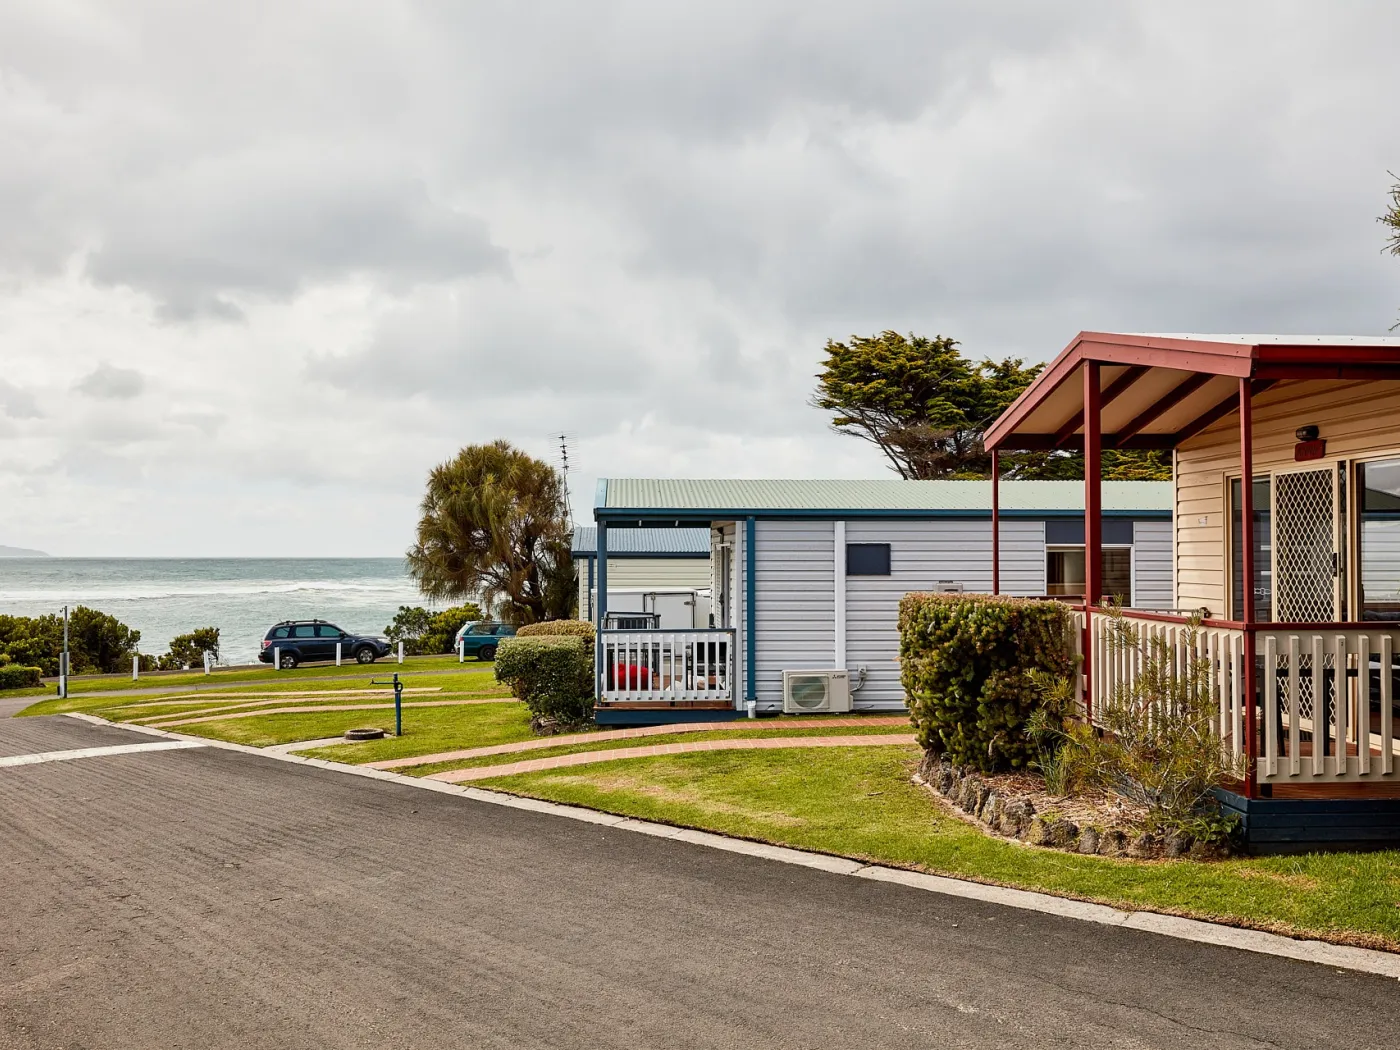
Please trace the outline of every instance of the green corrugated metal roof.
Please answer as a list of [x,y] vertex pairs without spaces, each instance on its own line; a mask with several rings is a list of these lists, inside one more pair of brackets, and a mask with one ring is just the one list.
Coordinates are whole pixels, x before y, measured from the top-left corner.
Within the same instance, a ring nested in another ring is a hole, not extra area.
[[[663,512],[676,511],[816,511],[991,512],[991,481],[909,481],[894,479],[850,480],[639,479],[624,478],[601,481],[597,508]],[[1083,511],[1085,486],[1080,481],[1005,481],[1001,483],[1001,508],[1010,511]],[[1102,483],[1103,510],[1116,512],[1143,511],[1158,514],[1172,510],[1172,482],[1119,481]]]
[[[609,541],[609,556],[630,555],[654,555],[674,557],[708,557],[710,553],[710,532],[708,528],[639,528],[616,531]],[[575,556],[597,554],[596,528],[580,526],[574,529],[572,552]]]

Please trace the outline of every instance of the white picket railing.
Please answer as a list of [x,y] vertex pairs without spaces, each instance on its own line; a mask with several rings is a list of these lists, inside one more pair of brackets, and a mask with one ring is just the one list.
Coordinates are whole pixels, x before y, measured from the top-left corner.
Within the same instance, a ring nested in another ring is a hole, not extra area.
[[1125,612],[1119,620],[1130,633],[1125,645],[1113,639],[1110,615],[1095,613],[1090,634],[1091,704],[1095,722],[1102,724],[1101,715],[1126,698],[1143,668],[1143,656],[1154,651],[1166,661],[1168,671],[1178,677],[1201,673],[1215,713],[1213,723],[1228,751],[1237,756],[1244,754],[1244,633],[1242,629],[1211,625],[1207,620],[1196,628],[1193,637],[1189,621],[1185,618],[1137,617]]
[[[1338,624],[1335,629],[1317,625],[1256,627],[1255,632],[1256,686],[1256,777],[1262,783],[1378,782],[1398,779],[1400,744],[1395,708],[1400,670],[1395,651],[1397,631]],[[1185,619],[1123,615],[1120,620],[1130,631],[1129,645],[1113,642],[1110,615],[1094,612],[1089,633],[1090,703],[1095,723],[1103,724],[1102,715],[1129,693],[1142,668],[1142,652],[1154,646],[1177,675],[1189,675],[1192,665],[1188,648],[1194,646],[1196,661],[1203,661],[1216,726],[1229,752],[1238,757],[1246,752],[1245,715],[1244,630],[1203,622],[1193,632]],[[1075,612],[1076,623],[1082,626],[1085,613]]]
[[1315,629],[1293,632],[1282,626],[1259,633],[1257,643],[1262,660],[1262,749],[1257,769],[1260,782],[1368,782],[1395,779],[1397,747],[1394,712],[1396,667],[1394,633],[1387,630],[1355,629],[1339,625],[1337,630]]
[[600,637],[599,698],[601,702],[674,702],[733,701],[734,630],[604,630]]

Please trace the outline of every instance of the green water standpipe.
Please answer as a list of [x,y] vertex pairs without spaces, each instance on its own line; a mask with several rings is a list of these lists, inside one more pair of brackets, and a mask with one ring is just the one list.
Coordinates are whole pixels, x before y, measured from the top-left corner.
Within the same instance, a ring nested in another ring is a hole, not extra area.
[[395,672],[392,677],[392,682],[380,681],[371,679],[371,685],[392,685],[394,691],[395,713],[395,737],[402,737],[402,698],[403,684],[400,679],[399,673]]

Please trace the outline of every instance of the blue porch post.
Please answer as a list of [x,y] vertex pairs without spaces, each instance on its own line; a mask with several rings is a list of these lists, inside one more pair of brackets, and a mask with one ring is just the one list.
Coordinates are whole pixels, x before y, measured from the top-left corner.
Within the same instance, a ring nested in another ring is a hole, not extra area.
[[756,679],[755,662],[756,648],[755,625],[756,621],[755,610],[755,574],[756,556],[755,547],[756,527],[755,518],[751,516],[746,519],[745,526],[745,635],[746,679],[745,700],[756,700]]
[[607,602],[607,522],[600,518],[597,523],[596,553],[597,557],[597,589],[598,595],[595,607],[596,614],[595,665],[595,697],[601,699],[602,695],[605,671],[605,649],[603,631],[606,620]]

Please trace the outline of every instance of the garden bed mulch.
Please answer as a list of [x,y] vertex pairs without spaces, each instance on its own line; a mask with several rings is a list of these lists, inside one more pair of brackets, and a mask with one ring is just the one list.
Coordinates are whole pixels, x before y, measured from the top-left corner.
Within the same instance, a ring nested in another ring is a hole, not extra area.
[[1077,853],[1150,859],[1188,857],[1199,860],[1222,859],[1230,852],[1219,844],[1200,842],[1181,832],[1164,836],[1146,829],[1146,810],[1118,796],[1107,794],[1084,794],[1060,798],[1046,791],[1042,777],[1028,773],[986,774],[953,765],[937,756],[926,755],[913,777],[962,816],[995,834],[1033,845]]

